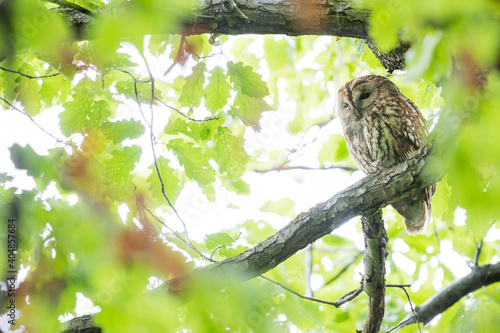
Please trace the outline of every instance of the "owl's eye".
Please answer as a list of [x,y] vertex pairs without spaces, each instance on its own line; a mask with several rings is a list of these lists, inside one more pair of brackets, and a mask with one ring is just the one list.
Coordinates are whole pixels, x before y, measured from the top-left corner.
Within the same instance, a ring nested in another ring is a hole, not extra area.
[[366,92],[362,94],[361,93],[360,100],[364,100],[368,98],[369,98],[370,94],[370,92]]
[[348,109],[349,108],[349,104],[348,103],[344,103],[343,107],[345,108],[343,109]]

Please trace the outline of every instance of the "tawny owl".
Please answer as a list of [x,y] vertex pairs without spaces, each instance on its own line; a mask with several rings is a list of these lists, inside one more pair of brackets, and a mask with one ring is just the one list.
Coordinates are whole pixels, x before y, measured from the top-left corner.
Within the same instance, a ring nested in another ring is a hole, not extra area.
[[[348,149],[352,157],[360,169],[367,174],[375,173],[380,170],[388,168],[403,162],[412,156],[414,152],[424,144],[428,134],[428,127],[425,119],[418,108],[411,100],[404,96],[397,86],[387,78],[376,75],[368,75],[359,77],[347,83],[339,89],[337,105],[337,109],[342,125]],[[435,191],[436,184],[422,190],[411,196],[392,203],[393,208],[402,216],[409,234],[415,234],[422,230],[425,224],[430,219],[431,205],[431,198]]]

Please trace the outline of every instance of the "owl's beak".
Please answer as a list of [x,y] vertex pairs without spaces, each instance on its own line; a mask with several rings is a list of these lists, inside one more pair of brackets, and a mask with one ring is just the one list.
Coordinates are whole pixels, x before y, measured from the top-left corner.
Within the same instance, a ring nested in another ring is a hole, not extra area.
[[356,116],[360,117],[361,115],[361,113],[357,107],[354,107],[354,112],[356,115]]

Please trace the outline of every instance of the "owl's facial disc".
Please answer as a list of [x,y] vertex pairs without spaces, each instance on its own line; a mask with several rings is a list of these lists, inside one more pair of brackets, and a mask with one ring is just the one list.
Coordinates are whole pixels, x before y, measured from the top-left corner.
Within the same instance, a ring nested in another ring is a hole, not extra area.
[[359,86],[356,90],[354,94],[354,110],[357,115],[360,116],[362,115],[364,110],[376,100],[378,94],[376,88],[371,84],[364,84]]

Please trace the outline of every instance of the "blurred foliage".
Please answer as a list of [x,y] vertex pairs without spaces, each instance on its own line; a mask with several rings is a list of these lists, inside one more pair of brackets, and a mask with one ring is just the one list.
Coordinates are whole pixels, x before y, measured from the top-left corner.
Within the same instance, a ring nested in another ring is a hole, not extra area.
[[[15,205],[18,212],[18,263],[28,275],[15,292],[20,316],[17,322],[28,332],[60,332],[60,316],[76,316],[77,294],[81,293],[94,307],[97,323],[107,332],[223,332],[298,332],[302,331],[347,332],[363,326],[368,300],[363,295],[337,309],[301,299],[276,285],[258,278],[240,285],[230,275],[202,281],[185,277],[194,268],[237,255],[275,233],[277,226],[266,219],[295,217],[302,204],[287,196],[273,198],[255,209],[261,214],[249,217],[244,222],[197,239],[188,239],[191,212],[205,207],[192,198],[192,207],[175,205],[195,187],[201,202],[215,201],[223,190],[229,198],[253,194],[250,179],[254,169],[275,171],[300,166],[300,155],[308,154],[308,168],[354,167],[339,129],[334,108],[337,89],[345,82],[365,73],[387,75],[363,41],[311,36],[182,36],[161,34],[175,29],[192,11],[191,1],[150,0],[130,1],[79,0],[71,2],[101,14],[87,32],[90,40],[75,41],[56,4],[34,0],[17,0],[11,10],[13,25],[0,24],[0,33],[9,37],[0,40],[0,64],[0,96],[3,109],[24,114],[28,121],[41,122],[42,116],[57,113],[58,131],[33,134],[50,137],[54,145],[41,152],[35,141],[19,140],[32,134],[19,132],[9,150],[12,164],[35,182],[31,190],[16,189],[16,179],[22,172],[0,172],[0,216],[5,222]],[[401,39],[413,43],[407,54],[407,72],[389,77],[420,107],[432,126],[444,110],[465,116],[465,122],[448,149],[450,168],[433,199],[433,218],[424,235],[406,236],[401,219],[389,208],[383,210],[389,238],[387,283],[411,284],[410,297],[417,306],[464,273],[455,267],[473,261],[478,243],[483,242],[479,264],[499,262],[500,171],[500,77],[498,72],[500,41],[500,5],[493,1],[395,1],[369,0],[356,4],[371,9],[370,34],[382,51],[392,49]],[[312,250],[312,276],[315,297],[332,301],[358,287],[361,263],[359,227],[348,235],[332,234],[314,243]],[[492,332],[499,326],[500,294],[494,284],[468,296],[445,312],[439,320],[424,330],[428,332]],[[265,275],[301,293],[306,290],[305,252],[300,252]],[[407,299],[400,289],[387,289],[387,309],[382,331],[395,326],[409,311]],[[159,285],[175,278],[178,283],[188,283],[190,288],[183,294],[166,294]],[[350,173],[336,170],[322,177],[337,177],[343,183]],[[484,89],[473,80],[479,70],[486,71]],[[449,82],[454,67],[463,75]],[[1,255],[0,266],[5,273],[6,256]],[[186,226],[177,226],[179,214]],[[415,332],[415,326],[400,331]]]

